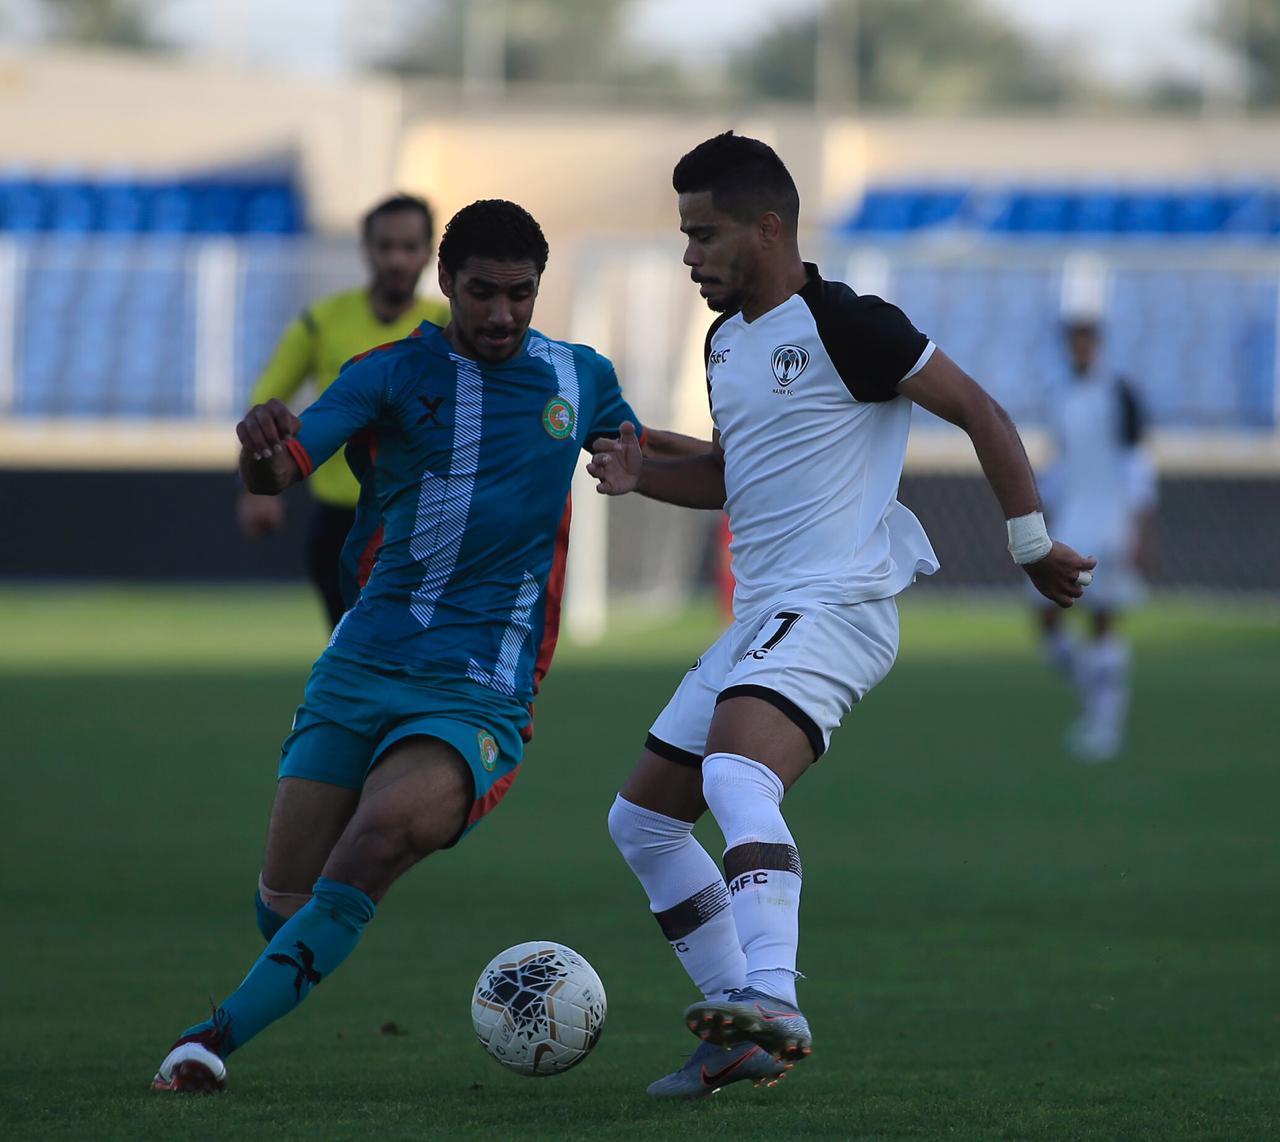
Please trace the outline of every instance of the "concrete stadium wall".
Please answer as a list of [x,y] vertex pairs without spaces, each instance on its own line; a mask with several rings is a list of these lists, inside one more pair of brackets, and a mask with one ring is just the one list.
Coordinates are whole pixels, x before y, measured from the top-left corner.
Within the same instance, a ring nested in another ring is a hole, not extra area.
[[160,56],[71,50],[35,53],[0,53],[0,165],[25,166],[44,174],[61,170],[98,174],[126,171],[133,175],[184,173],[256,161],[295,157],[300,163],[313,224],[349,232],[358,216],[392,184],[400,134],[403,96],[398,82],[380,79],[318,81],[205,65]]

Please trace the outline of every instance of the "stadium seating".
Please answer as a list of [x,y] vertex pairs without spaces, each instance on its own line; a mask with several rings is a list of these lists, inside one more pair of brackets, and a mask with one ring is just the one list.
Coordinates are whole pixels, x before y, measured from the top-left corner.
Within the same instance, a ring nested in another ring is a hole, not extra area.
[[1076,235],[1129,240],[1187,237],[1249,237],[1262,240],[1280,237],[1280,188],[1193,186],[1176,187],[1096,185],[1084,187],[959,186],[948,184],[931,187],[911,185],[872,186],[866,190],[856,210],[837,223],[836,232],[851,237],[893,238],[939,230],[1022,238],[1065,237]]
[[120,233],[291,234],[305,231],[305,212],[299,187],[289,178],[249,179],[229,176],[165,180],[62,177],[40,179],[26,173],[0,172],[0,230],[23,234],[38,233],[80,234],[96,232]]
[[[68,172],[40,178],[27,171],[0,172],[0,235],[22,244],[24,269],[15,337],[20,365],[12,410],[16,415],[95,417],[189,417],[195,415],[195,243],[215,235],[247,240],[260,235],[299,235],[307,228],[301,191],[290,177],[248,178],[232,174],[194,178],[144,179],[118,173],[92,179]],[[272,323],[248,331],[256,339],[244,359],[259,367],[280,329],[278,306],[263,306]],[[296,283],[281,300],[286,310],[297,311]],[[249,290],[250,299],[261,303],[261,291]]]

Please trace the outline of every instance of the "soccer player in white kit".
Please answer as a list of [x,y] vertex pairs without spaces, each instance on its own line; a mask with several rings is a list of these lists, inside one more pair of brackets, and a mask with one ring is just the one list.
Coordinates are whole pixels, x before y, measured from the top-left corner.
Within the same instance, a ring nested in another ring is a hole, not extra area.
[[1150,572],[1156,488],[1155,470],[1142,446],[1143,414],[1133,387],[1107,368],[1100,352],[1101,330],[1093,314],[1071,314],[1065,322],[1065,336],[1072,376],[1066,388],[1055,394],[1048,413],[1056,457],[1041,476],[1047,514],[1056,534],[1080,550],[1087,550],[1099,560],[1099,569],[1085,600],[1090,612],[1091,638],[1076,644],[1063,627],[1061,611],[1045,604],[1039,608],[1041,633],[1049,660],[1072,680],[1082,712],[1068,734],[1068,746],[1081,761],[1104,761],[1116,756],[1122,745],[1130,691],[1130,650],[1117,629],[1117,617],[1140,601],[1143,590],[1142,574]]
[[[841,719],[889,671],[899,645],[895,595],[938,564],[920,523],[895,498],[904,458],[912,400],[966,430],[1009,524],[1011,553],[1045,597],[1064,608],[1076,601],[1095,562],[1047,536],[1033,476],[1014,425],[994,401],[890,304],[826,280],[800,257],[797,239],[799,196],[787,169],[768,145],[729,133],[707,140],[679,161],[674,173],[687,266],[716,318],[706,342],[707,379],[715,429],[711,453],[665,463],[643,458],[629,425],[616,442],[601,443],[588,467],[603,494],[639,493],[689,508],[728,509],[737,586],[734,623],[687,674],[658,718],[609,815],[610,834],[645,890],[656,919],[703,999],[685,1011],[686,1024],[704,1040],[685,1066],[648,1088],[654,1096],[696,1098],[741,1078],[769,1083],[811,1048],[811,1032],[795,996],[801,856],[779,808],[785,792],[821,756]],[[691,831],[708,807],[725,836],[724,875]]]

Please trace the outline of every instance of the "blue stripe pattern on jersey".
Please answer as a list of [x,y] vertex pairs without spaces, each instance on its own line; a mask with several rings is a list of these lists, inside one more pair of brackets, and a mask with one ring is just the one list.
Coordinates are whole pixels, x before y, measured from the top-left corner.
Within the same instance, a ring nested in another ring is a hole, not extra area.
[[469,516],[479,456],[483,408],[483,383],[481,373],[475,362],[451,354],[457,373],[456,397],[458,412],[454,427],[451,470],[443,475],[424,473],[420,487],[415,534],[410,546],[411,556],[423,565],[423,580],[413,595],[412,614],[424,628],[431,625],[436,605],[455,570]]

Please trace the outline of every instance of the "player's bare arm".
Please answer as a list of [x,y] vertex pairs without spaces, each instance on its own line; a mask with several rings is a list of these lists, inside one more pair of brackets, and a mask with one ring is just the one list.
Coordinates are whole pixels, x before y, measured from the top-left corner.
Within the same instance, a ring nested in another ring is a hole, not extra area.
[[635,491],[649,498],[684,507],[699,509],[722,509],[725,501],[724,470],[724,455],[717,430],[708,448],[703,441],[701,450],[664,457],[660,454],[644,455],[632,423],[623,422],[618,440],[600,439],[593,446],[593,457],[586,469],[597,481],[597,492],[608,495],[620,495]]
[[[971,440],[984,473],[1007,519],[1016,519],[1041,511],[1034,476],[1018,433],[1010,417],[992,397],[940,350],[936,350],[922,369],[899,386],[900,393],[936,415],[964,430]],[[1080,555],[1066,545],[1055,541],[1047,555],[1034,562],[1020,564],[1039,592],[1061,607],[1068,607],[1083,594],[1079,573],[1093,570],[1096,560]]]
[[254,406],[236,426],[237,435],[241,443],[240,470],[246,489],[256,495],[275,495],[302,478],[302,473],[292,455],[285,446],[287,440],[296,435],[302,423],[279,399],[273,398],[263,404]]
[[646,459],[677,459],[685,457],[709,455],[713,447],[710,441],[667,430],[647,428],[642,439],[641,448]]

